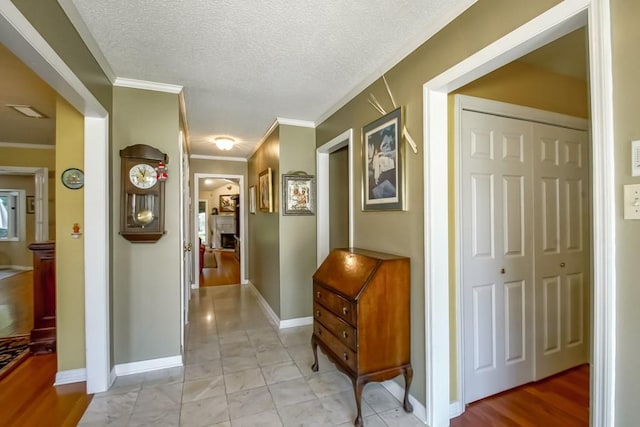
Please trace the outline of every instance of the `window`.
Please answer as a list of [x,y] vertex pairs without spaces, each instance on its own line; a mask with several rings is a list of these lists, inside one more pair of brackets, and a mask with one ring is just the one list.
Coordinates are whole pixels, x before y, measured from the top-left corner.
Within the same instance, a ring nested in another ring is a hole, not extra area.
[[24,227],[25,213],[24,209],[25,203],[24,191],[20,190],[0,190],[0,241],[18,241],[24,234]]

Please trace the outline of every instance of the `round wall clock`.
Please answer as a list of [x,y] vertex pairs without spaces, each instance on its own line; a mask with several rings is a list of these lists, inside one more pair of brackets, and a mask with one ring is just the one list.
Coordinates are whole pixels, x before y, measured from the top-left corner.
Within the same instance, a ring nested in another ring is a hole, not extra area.
[[84,174],[82,170],[75,168],[69,168],[64,171],[61,176],[61,180],[64,186],[70,189],[79,189],[83,187],[84,183]]

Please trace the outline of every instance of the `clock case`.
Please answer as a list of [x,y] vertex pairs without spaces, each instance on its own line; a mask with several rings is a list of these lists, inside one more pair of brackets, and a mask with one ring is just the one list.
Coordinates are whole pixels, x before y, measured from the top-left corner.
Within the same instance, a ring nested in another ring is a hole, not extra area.
[[[148,145],[136,144],[120,150],[121,164],[121,212],[120,233],[122,237],[134,243],[155,243],[165,234],[164,226],[165,216],[165,181],[158,180],[155,185],[147,189],[138,188],[130,181],[129,172],[132,167],[142,163],[147,164],[155,169],[160,161],[168,165],[168,156],[157,149]],[[136,220],[137,214],[144,210],[150,210],[153,214],[153,219],[147,225]]]

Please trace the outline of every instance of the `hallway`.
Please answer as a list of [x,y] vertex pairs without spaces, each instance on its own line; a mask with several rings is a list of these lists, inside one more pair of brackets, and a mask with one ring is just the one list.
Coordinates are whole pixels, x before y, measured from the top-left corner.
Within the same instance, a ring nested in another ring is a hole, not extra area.
[[[278,330],[269,322],[248,286],[230,285],[201,288],[193,291],[185,366],[140,374],[119,377],[108,392],[95,395],[80,424],[86,426],[120,425],[125,426],[196,426],[227,427],[252,426],[352,426],[356,413],[351,382],[319,352],[319,373],[311,372],[312,356],[310,342],[311,326]],[[401,403],[379,384],[370,384],[364,389],[362,406],[367,427],[393,426],[411,427],[423,425],[416,417],[403,411]]]

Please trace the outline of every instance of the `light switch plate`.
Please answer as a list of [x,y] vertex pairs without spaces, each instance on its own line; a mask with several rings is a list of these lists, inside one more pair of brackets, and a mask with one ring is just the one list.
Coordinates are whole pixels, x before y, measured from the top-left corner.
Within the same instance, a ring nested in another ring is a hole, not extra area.
[[632,184],[628,185],[624,185],[624,219],[631,219],[640,220],[640,184]]

